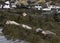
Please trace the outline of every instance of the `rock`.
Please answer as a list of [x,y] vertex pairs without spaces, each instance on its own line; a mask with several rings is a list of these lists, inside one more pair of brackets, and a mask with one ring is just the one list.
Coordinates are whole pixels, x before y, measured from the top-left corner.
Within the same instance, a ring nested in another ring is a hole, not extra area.
[[20,24],[14,21],[11,21],[9,20],[5,23],[8,24],[20,25]]
[[24,13],[23,12],[23,16],[26,16],[28,14]]
[[56,36],[56,33],[52,32],[48,30],[40,32],[45,36],[49,37],[53,37]]
[[36,31],[37,32],[42,32],[42,29],[41,28],[37,28]]
[[31,29],[33,28],[27,25],[23,24],[22,25],[23,28]]

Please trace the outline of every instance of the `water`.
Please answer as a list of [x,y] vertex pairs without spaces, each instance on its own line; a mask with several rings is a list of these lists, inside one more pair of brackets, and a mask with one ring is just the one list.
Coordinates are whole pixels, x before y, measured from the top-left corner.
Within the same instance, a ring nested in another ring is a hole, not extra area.
[[3,28],[0,28],[0,43],[28,43],[22,40],[18,40],[17,38],[14,42],[11,38],[11,40],[7,40],[5,36],[4,36],[2,32]]

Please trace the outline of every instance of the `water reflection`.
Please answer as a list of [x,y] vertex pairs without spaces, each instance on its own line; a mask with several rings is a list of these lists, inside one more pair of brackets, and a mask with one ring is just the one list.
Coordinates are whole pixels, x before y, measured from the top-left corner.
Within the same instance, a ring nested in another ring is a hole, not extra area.
[[14,42],[13,39],[9,40],[7,40],[5,36],[4,36],[2,32],[3,28],[0,27],[0,43],[28,43],[26,42],[25,41],[16,39]]

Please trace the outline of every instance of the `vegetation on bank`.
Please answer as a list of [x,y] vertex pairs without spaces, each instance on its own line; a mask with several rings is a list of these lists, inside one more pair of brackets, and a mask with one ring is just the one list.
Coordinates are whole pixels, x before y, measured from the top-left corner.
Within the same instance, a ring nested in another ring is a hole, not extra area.
[[[57,17],[55,14],[47,15],[49,14],[42,15],[40,11],[33,10],[29,9],[19,9],[11,10],[7,9],[9,10],[1,10],[0,13],[0,26],[4,27],[3,32],[7,39],[15,39],[13,40],[18,39],[25,40],[31,43],[60,43],[60,26],[59,22],[55,21],[57,20],[60,20],[59,16],[60,17],[57,13]],[[35,32],[36,27],[37,28],[42,28],[44,30],[49,30],[55,32],[57,35],[53,37],[47,38],[49,37],[46,37],[39,33],[39,34]],[[28,30],[20,26],[12,25],[7,25],[5,24],[7,20],[12,20],[17,22],[21,24],[25,24],[30,26],[34,28],[32,30]],[[24,12],[28,14],[28,15],[24,17],[23,15],[22,17],[22,13],[24,13]]]

